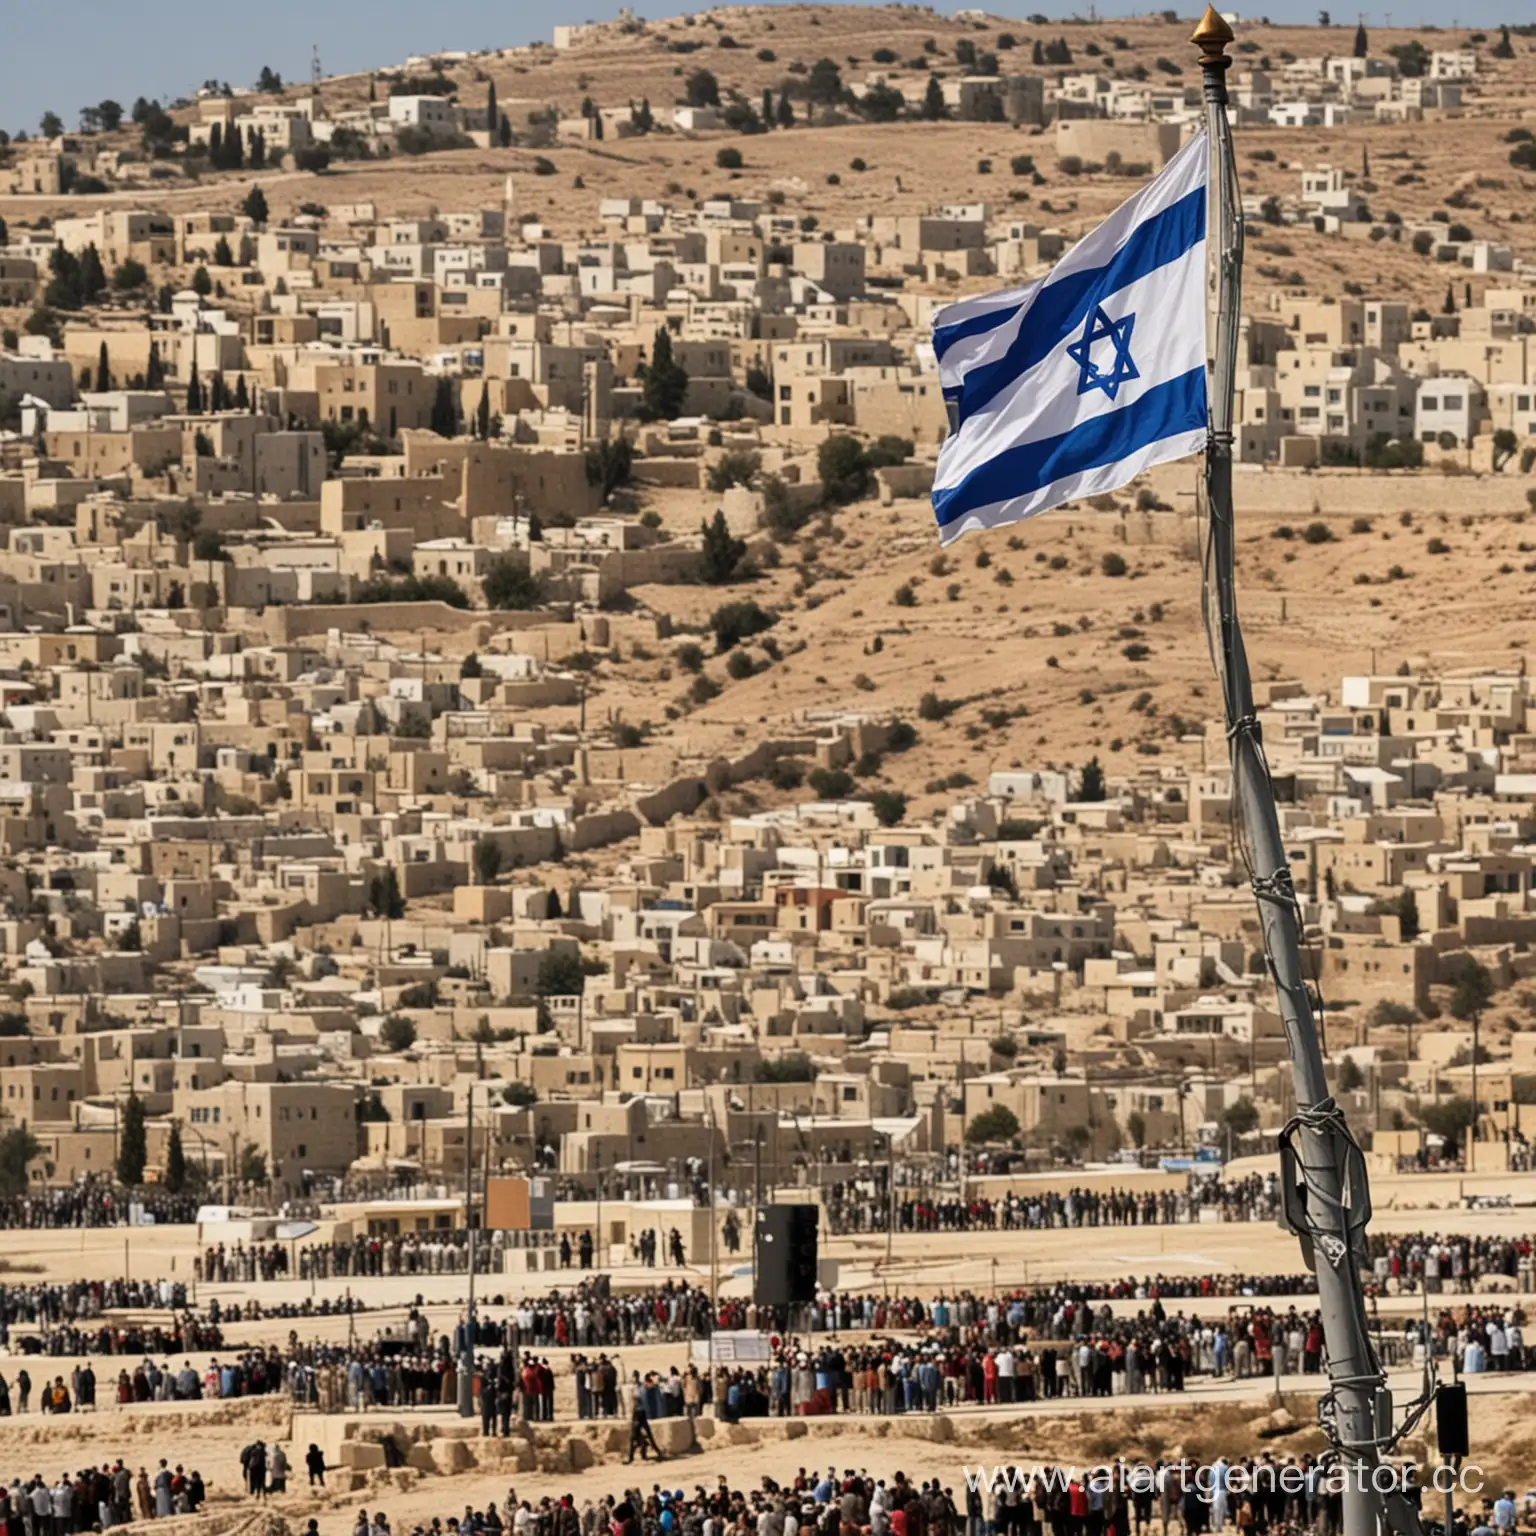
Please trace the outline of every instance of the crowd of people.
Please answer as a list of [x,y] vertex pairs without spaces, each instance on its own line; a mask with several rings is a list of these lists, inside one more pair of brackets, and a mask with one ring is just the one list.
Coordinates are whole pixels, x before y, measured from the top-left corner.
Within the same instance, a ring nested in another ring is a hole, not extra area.
[[129,1191],[103,1180],[86,1180],[71,1186],[52,1188],[0,1198],[0,1229],[91,1228],[125,1225],[133,1214],[156,1225],[194,1223],[200,1202],[197,1196],[148,1189]]
[[[1252,1175],[1229,1182],[1211,1179],[1193,1183],[1188,1189],[1153,1191],[1075,1189],[1021,1194],[1010,1192],[1000,1198],[931,1196],[898,1198],[894,1206],[897,1232],[996,1230],[1029,1230],[1107,1226],[1171,1225],[1203,1220],[1205,1211],[1218,1210],[1222,1221],[1274,1220],[1280,1191],[1275,1176]],[[879,1189],[838,1182],[825,1193],[828,1224],[833,1233],[884,1231],[888,1223],[890,1202]]]
[[1400,1290],[1454,1293],[1468,1293],[1477,1282],[1488,1276],[1507,1276],[1522,1292],[1536,1291],[1536,1241],[1529,1236],[1517,1237],[1387,1233],[1367,1235],[1367,1253],[1375,1280],[1384,1285],[1393,1281]]
[[[489,1422],[554,1418],[557,1374],[538,1344],[569,1342],[576,1414],[582,1418],[617,1417],[639,1404],[651,1420],[714,1408],[723,1419],[836,1413],[893,1414],[1072,1397],[1102,1397],[1183,1391],[1190,1376],[1243,1377],[1321,1372],[1326,1363],[1320,1315],[1312,1309],[1233,1306],[1225,1317],[1187,1315],[1154,1296],[1133,1313],[1066,1285],[996,1300],[964,1296],[937,1300],[921,1315],[851,1315],[865,1298],[826,1298],[827,1315],[840,1318],[837,1333],[771,1334],[768,1359],[701,1370],[694,1364],[645,1375],[624,1371],[617,1347],[587,1350],[588,1334],[580,1326],[569,1340],[541,1338],[516,1326],[516,1315],[479,1319],[473,1337],[482,1412]],[[105,1395],[120,1405],[280,1394],[324,1412],[442,1405],[457,1402],[465,1324],[435,1337],[424,1314],[413,1308],[405,1323],[348,1343],[290,1342],[213,1358],[207,1368],[158,1366],[150,1356],[120,1371]],[[1536,1348],[1527,1349],[1522,1309],[1488,1304],[1443,1309],[1431,1323],[1413,1318],[1381,1337],[1391,1359],[1422,1361],[1426,1350],[1453,1359],[1462,1374],[1536,1369]],[[35,1406],[53,1414],[97,1406],[99,1385],[89,1363],[43,1384]],[[0,1416],[30,1411],[34,1385],[24,1364],[10,1381],[0,1372]],[[647,1335],[632,1331],[622,1343],[643,1342]]]
[[195,1514],[206,1500],[206,1486],[199,1472],[161,1459],[153,1475],[142,1465],[134,1475],[120,1457],[116,1462],[60,1475],[51,1485],[41,1474],[0,1484],[0,1532],[7,1536],[65,1536],[181,1514]]
[[[764,1475],[755,1489],[734,1488],[723,1474],[713,1486],[630,1488],[606,1496],[522,1498],[511,1488],[504,1501],[417,1523],[399,1536],[1141,1536],[1149,1530],[1199,1536],[1234,1528],[1243,1536],[1266,1536],[1270,1531],[1335,1536],[1342,1530],[1342,1494],[1324,1463],[1313,1456],[1267,1453],[1209,1463],[1170,1460],[1101,1474],[1048,1465],[990,1480],[911,1480],[900,1470],[887,1480],[865,1470],[801,1469],[782,1483]],[[1494,1489],[1457,1509],[1448,1536],[1506,1536],[1536,1520],[1536,1496]],[[1406,1461],[1393,1467],[1389,1480],[1426,1519],[1439,1512],[1438,1496],[1426,1493],[1418,1467]],[[351,1536],[396,1536],[385,1510],[358,1509]]]

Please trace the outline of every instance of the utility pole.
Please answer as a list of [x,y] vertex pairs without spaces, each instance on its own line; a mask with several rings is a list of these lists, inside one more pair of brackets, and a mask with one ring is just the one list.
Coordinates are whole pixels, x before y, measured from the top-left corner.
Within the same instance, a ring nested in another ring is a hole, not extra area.
[[475,1273],[476,1239],[472,1192],[473,1174],[473,1099],[474,1085],[472,1081],[467,1087],[466,1106],[465,1182],[464,1208],[467,1231],[468,1282],[467,1305],[462,1334],[457,1385],[458,1412],[461,1418],[474,1418],[475,1320]]
[[1478,1063],[1481,1008],[1472,1010],[1472,1025],[1471,1078],[1471,1122],[1468,1130],[1467,1149],[1467,1170],[1469,1174],[1476,1172],[1476,1154],[1475,1150],[1479,1127],[1478,1074]]
[[889,1273],[893,1258],[893,1241],[896,1216],[896,1197],[894,1167],[894,1133],[888,1133],[887,1138],[887,1201],[886,1268]]
[[[1213,7],[1208,7],[1191,40],[1198,46],[1212,162],[1210,227],[1217,263],[1216,329],[1205,474],[1209,524],[1208,622],[1214,627],[1230,755],[1236,836],[1257,900],[1262,936],[1292,1062],[1296,1110],[1281,1136],[1284,1171],[1294,1168],[1295,1186],[1285,1188],[1288,1225],[1297,1230],[1316,1274],[1331,1386],[1319,1417],[1338,1455],[1342,1484],[1343,1536],[1377,1536],[1387,1508],[1370,1480],[1384,1446],[1391,1447],[1390,1403],[1384,1372],[1371,1345],[1358,1269],[1369,1210],[1364,1163],[1327,1085],[1320,1044],[1301,960],[1300,911],[1280,830],[1237,611],[1232,474],[1234,399],[1238,361],[1243,227],[1225,84],[1233,31]],[[1386,1495],[1394,1531],[1416,1533],[1418,1519],[1401,1494]]]
[[718,1321],[718,1273],[717,1250],[718,1219],[715,1192],[715,1166],[716,1124],[712,1102],[706,1097],[709,1133],[707,1191],[709,1224],[710,1302],[711,1312],[707,1346],[708,1352],[707,1366],[710,1380],[712,1385],[715,1360],[715,1338]]

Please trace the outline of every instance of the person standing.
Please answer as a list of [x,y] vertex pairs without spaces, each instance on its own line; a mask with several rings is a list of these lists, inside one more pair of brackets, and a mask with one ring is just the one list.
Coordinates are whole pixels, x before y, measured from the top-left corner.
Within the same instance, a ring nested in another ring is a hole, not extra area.
[[156,1518],[167,1518],[173,1513],[172,1475],[165,1459],[161,1459],[153,1484],[154,1500],[154,1513]]
[[306,1454],[305,1462],[310,1487],[325,1487],[325,1475],[326,1467],[324,1454],[316,1444],[311,1443]]
[[251,1496],[259,1500],[264,1500],[267,1492],[267,1471],[266,1448],[264,1442],[256,1441],[249,1446],[245,1466],[248,1491]]

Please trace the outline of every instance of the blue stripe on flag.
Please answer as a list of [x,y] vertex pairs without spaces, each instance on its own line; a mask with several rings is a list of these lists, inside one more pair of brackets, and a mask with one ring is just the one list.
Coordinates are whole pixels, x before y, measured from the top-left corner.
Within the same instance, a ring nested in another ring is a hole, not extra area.
[[[1126,286],[1179,259],[1206,237],[1206,189],[1200,187],[1136,227],[1114,257],[1101,267],[1074,272],[1038,292],[1013,343],[1001,357],[966,374],[961,385],[959,418],[962,422],[984,406],[1005,387],[1040,362],[1080,327],[1092,307]],[[1009,311],[997,311],[1005,319]]]
[[936,356],[941,360],[948,349],[957,342],[972,336],[982,334],[1004,323],[1018,313],[1022,300],[975,314],[946,326],[936,327],[933,333],[933,343]]
[[1123,408],[1091,417],[1064,433],[1016,445],[979,466],[955,486],[933,492],[933,502],[939,527],[945,527],[979,509],[1030,495],[1059,480],[1124,459],[1155,442],[1208,425],[1205,368],[1201,366],[1151,388]]

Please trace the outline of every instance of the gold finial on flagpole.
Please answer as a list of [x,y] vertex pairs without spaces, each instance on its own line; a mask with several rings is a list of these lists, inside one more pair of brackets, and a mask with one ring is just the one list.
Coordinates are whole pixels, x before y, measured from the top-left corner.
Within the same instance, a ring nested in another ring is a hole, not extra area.
[[1208,5],[1202,18],[1190,39],[1205,52],[1216,54],[1224,53],[1225,49],[1235,38],[1230,26],[1213,5]]
[[1234,39],[1232,28],[1214,6],[1209,4],[1191,39],[1201,51],[1200,66],[1205,73],[1206,97],[1208,102],[1219,99],[1224,106],[1226,99],[1224,73],[1232,64],[1225,51]]

